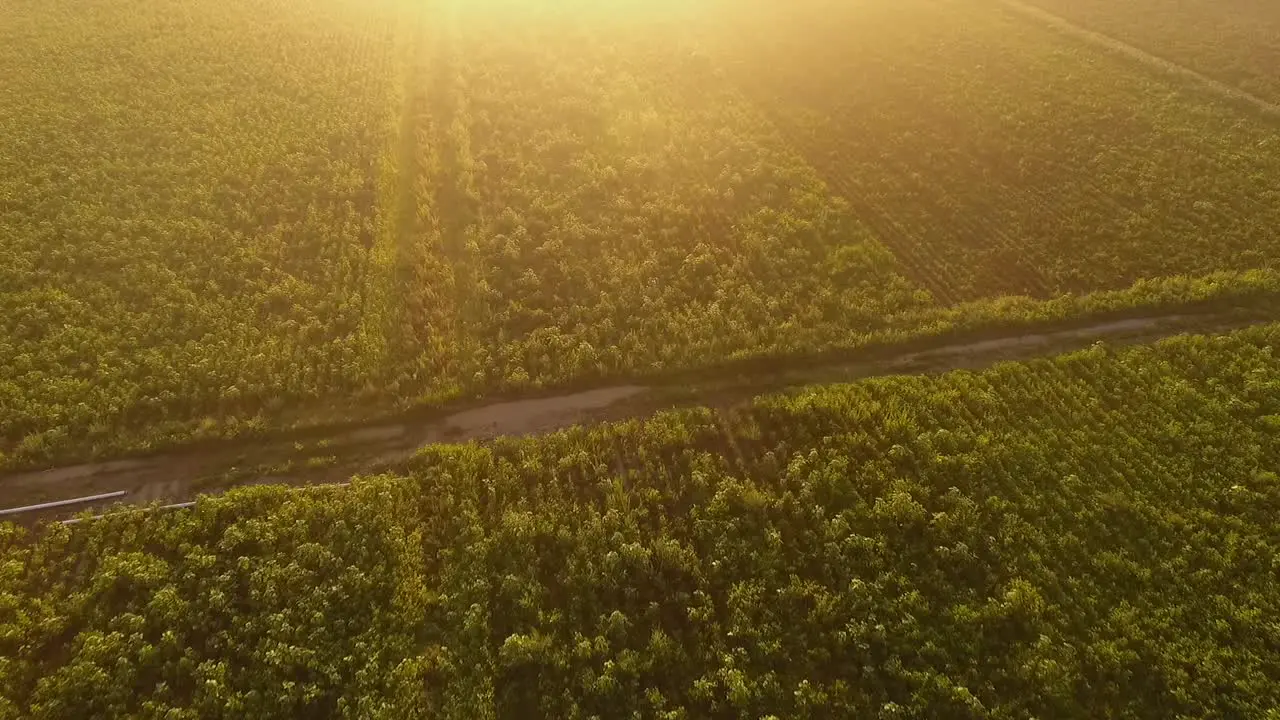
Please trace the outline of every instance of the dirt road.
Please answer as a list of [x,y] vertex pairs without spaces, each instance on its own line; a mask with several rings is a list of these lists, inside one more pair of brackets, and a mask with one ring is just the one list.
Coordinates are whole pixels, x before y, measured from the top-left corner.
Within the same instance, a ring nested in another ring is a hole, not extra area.
[[[983,367],[994,363],[1086,347],[1098,340],[1118,344],[1145,342],[1184,332],[1221,332],[1270,320],[1232,315],[1173,315],[1106,322],[1074,329],[1037,333],[1020,333],[973,342],[946,344],[869,359],[834,361],[796,361],[785,368],[704,382],[672,382],[647,386],[620,385],[544,398],[486,404],[430,420],[380,423],[311,436],[304,443],[288,438],[262,439],[161,455],[0,476],[1,506],[10,507],[126,490],[125,503],[136,504],[185,502],[203,494],[251,484],[309,485],[344,482],[353,475],[393,470],[425,445],[447,442],[483,441],[501,436],[542,434],[581,424],[627,418],[643,418],[673,407],[704,405],[722,407],[745,403],[759,394],[814,384],[850,381],[880,375],[928,373]],[[43,519],[72,515],[84,506],[29,517]]]

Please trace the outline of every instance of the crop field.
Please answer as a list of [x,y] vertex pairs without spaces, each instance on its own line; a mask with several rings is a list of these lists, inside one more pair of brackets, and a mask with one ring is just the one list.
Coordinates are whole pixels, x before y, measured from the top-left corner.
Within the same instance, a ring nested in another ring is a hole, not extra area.
[[374,3],[323,0],[319,3],[127,0],[85,4],[56,1],[8,3],[0,27],[0,137],[0,457],[39,458],[75,447],[144,446],[151,437],[195,435],[220,423],[252,422],[253,416],[344,392],[355,393],[378,374],[377,359],[363,342],[371,247],[379,230],[379,162],[393,126],[398,62],[395,13]]
[[0,718],[111,717],[639,717],[1269,718],[1280,705],[1280,589],[1277,585],[1280,439],[1280,326],[1269,325],[1221,337],[1187,336],[1119,351],[1100,348],[982,371],[881,379],[768,397],[731,412],[696,410],[486,446],[437,447],[419,455],[405,475],[363,479],[346,489],[249,488],[180,513],[131,514],[32,533],[0,525]]
[[1280,101],[1280,13],[1280,6],[1269,0],[1183,0],[1173,3],[1156,0],[1127,0],[1118,3],[1107,0],[1028,0],[1028,4],[1052,12],[1065,19],[1131,44],[1167,60],[1178,63],[1274,103]]
[[764,3],[492,0],[441,2],[104,0],[85,10],[67,0],[16,3],[0,30],[0,133],[0,467],[42,466],[383,415],[404,410],[757,362],[777,363],[948,334],[1011,331],[1123,312],[1158,316],[1198,303],[1243,304],[1280,296],[1280,150],[1274,126],[1208,94],[979,0]]
[[1124,287],[1142,278],[1275,267],[1280,257],[1280,141],[1274,124],[1242,115],[1236,109],[1142,67],[1107,55],[991,3],[974,0],[908,0],[900,3],[761,3],[741,18],[739,43],[724,43],[727,66],[827,180],[909,269],[909,276],[943,300],[964,300],[1005,293],[1046,296]]
[[1280,718],[1280,108],[1280,12],[1257,0],[102,0],[3,0],[0,9],[0,720],[72,718],[1037,718]]
[[744,100],[714,74],[706,59],[649,25],[602,29],[552,17],[535,17],[519,9],[462,15],[447,42],[433,121],[449,125],[440,142],[428,145],[439,218],[437,245],[454,273],[463,343],[474,343],[462,380],[487,387],[538,385],[635,369],[712,362],[742,351],[822,345],[846,334],[887,328],[895,316],[932,301],[903,277],[899,265]]

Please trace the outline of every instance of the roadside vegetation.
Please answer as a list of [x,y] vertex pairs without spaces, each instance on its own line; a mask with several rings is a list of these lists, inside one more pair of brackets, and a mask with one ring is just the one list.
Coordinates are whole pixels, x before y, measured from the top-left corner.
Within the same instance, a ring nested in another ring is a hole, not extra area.
[[184,511],[136,514],[27,532],[7,525],[0,537],[0,717],[589,717],[593,716],[712,717],[1270,717],[1280,705],[1277,567],[1280,441],[1280,326],[1270,325],[1218,337],[1188,336],[1117,351],[1101,346],[1063,356],[937,376],[893,377],[769,396],[733,412],[693,410],[531,439],[428,448],[405,475],[367,478],[341,490],[244,489]]

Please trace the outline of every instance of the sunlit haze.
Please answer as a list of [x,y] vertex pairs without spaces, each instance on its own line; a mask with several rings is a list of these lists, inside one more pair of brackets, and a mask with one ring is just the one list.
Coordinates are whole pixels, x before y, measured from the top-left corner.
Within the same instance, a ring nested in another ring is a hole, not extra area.
[[1280,478],[1280,2],[1248,0],[0,0],[0,719],[96,718],[1251,718],[1280,720]]

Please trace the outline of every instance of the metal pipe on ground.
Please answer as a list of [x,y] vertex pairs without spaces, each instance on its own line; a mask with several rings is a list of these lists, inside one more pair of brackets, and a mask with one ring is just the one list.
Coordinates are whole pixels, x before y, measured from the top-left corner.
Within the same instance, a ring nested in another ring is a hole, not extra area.
[[128,494],[126,490],[76,498],[14,508],[0,510],[0,516],[16,515],[30,512],[34,512],[70,506],[120,498]]

